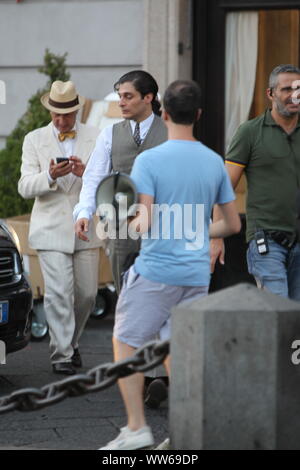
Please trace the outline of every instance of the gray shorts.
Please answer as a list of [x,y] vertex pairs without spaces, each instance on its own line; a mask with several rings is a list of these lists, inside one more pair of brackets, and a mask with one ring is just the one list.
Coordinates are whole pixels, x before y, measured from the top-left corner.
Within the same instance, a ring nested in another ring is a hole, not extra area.
[[189,287],[185,286],[174,286],[151,281],[136,273],[133,265],[125,275],[122,289],[117,303],[115,317],[115,324],[113,334],[116,339],[132,347],[137,348],[158,337],[162,340],[169,340],[171,331],[171,309],[176,305],[182,302],[206,296],[208,292],[208,286]]

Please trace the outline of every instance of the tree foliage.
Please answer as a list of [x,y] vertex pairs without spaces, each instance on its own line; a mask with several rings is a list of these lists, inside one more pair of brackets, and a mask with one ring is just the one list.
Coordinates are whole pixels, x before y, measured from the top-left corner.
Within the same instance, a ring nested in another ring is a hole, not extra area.
[[57,80],[66,81],[70,79],[70,74],[67,72],[66,63],[67,52],[63,56],[55,55],[46,49],[44,57],[44,65],[37,70],[49,77],[44,89],[37,90],[37,93],[30,98],[27,109],[25,113],[18,122],[15,128],[7,138],[6,143],[6,147],[0,151],[0,218],[6,218],[31,212],[33,200],[24,200],[18,193],[17,185],[20,177],[20,173],[22,150],[23,141],[26,134],[33,130],[47,125],[50,121],[50,116],[49,111],[44,108],[40,101],[41,96],[47,92],[50,88],[52,83]]

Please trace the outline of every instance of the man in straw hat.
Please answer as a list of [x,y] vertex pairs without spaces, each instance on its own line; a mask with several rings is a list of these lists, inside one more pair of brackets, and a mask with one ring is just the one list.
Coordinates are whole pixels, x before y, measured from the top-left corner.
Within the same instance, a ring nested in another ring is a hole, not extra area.
[[50,92],[41,97],[42,105],[49,110],[52,121],[48,126],[30,132],[24,139],[22,158],[21,176],[18,186],[19,193],[26,199],[35,198],[30,224],[29,243],[32,248],[37,250],[45,285],[44,305],[46,317],[49,327],[51,360],[54,373],[69,375],[76,373],[75,367],[81,367],[81,359],[78,348],[78,342],[88,317],[93,307],[97,290],[98,248],[100,244],[92,223],[89,229],[89,243],[82,242],[74,235],[72,211],[79,199],[85,167],[94,147],[98,133],[96,129],[77,122],[77,113],[84,103],[84,98],[78,95],[72,82],[55,81],[52,85]]

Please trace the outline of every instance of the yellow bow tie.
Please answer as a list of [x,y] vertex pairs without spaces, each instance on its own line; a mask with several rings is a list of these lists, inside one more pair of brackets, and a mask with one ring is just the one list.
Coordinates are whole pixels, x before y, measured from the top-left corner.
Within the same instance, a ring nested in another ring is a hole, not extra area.
[[63,134],[63,132],[58,135],[58,138],[60,142],[62,142],[67,138],[74,139],[76,136],[76,131],[72,131],[68,132],[64,132]]

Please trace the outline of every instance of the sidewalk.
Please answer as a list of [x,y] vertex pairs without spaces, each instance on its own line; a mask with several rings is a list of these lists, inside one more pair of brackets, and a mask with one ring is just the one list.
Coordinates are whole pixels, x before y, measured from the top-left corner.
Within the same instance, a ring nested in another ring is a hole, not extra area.
[[[99,448],[115,437],[120,429],[126,422],[125,413],[117,385],[100,392],[75,398],[68,398],[60,403],[34,412],[20,412],[16,411],[0,415],[0,450],[9,449],[32,449],[77,450],[81,449],[92,450]],[[27,348],[8,356],[6,365],[0,365],[0,396],[6,395],[20,388],[39,387],[64,378],[51,372],[48,350],[48,338],[40,342],[31,342]],[[88,323],[82,338],[80,349],[84,364],[83,369],[78,369],[79,373],[86,371],[102,363],[112,362],[111,340],[113,321],[113,315],[101,320],[90,319]],[[146,410],[148,422],[152,428],[156,445],[163,441],[168,435],[168,405],[166,400],[158,410]]]

